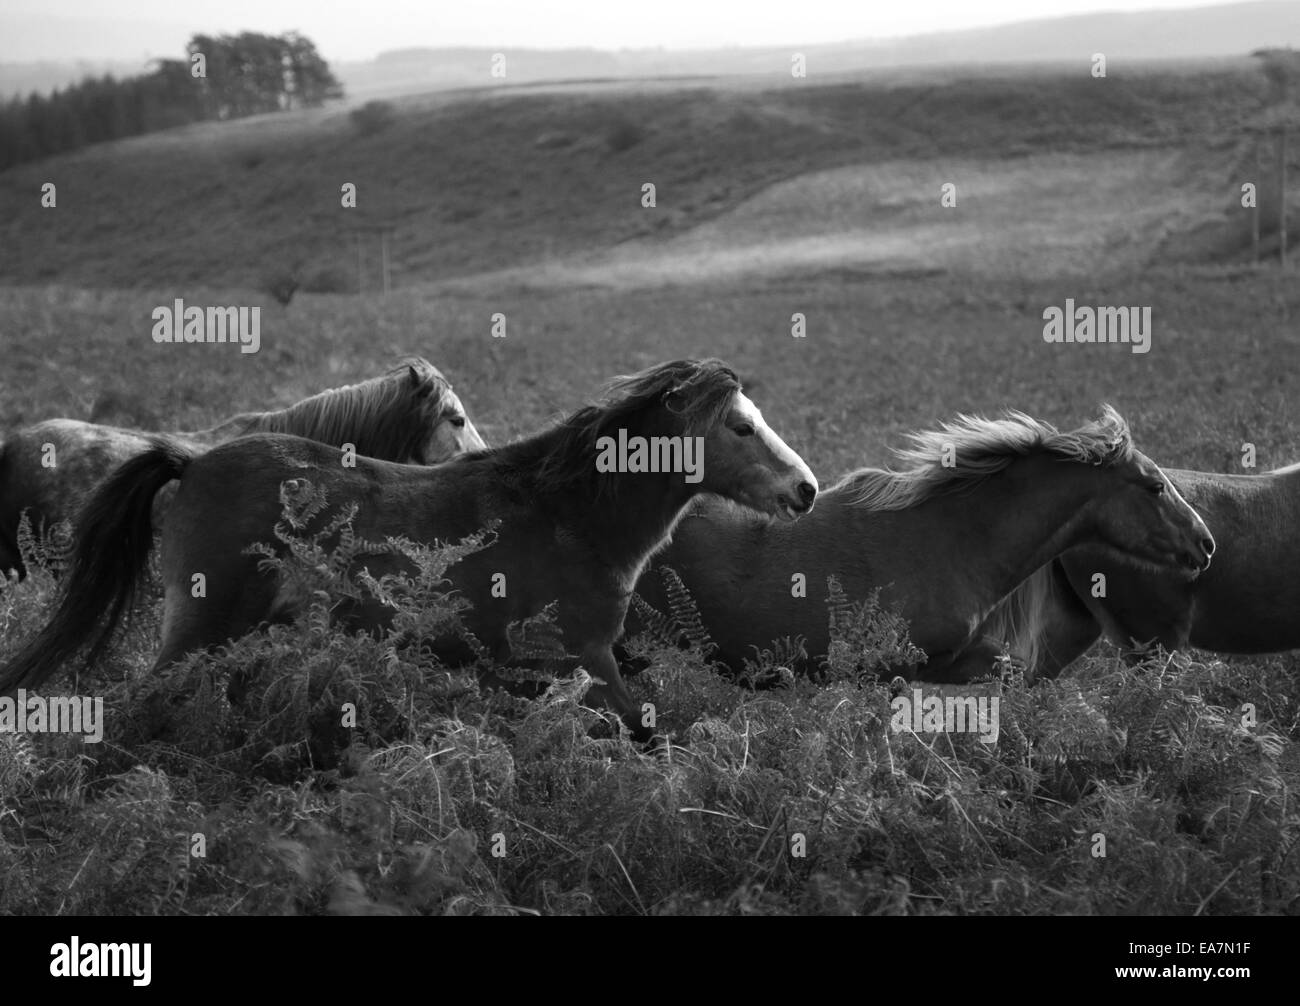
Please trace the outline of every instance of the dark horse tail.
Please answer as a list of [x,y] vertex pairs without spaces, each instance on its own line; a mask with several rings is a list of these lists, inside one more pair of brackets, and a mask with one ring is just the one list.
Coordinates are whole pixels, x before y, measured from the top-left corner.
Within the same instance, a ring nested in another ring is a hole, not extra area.
[[84,649],[89,663],[105,649],[125,613],[129,611],[144,573],[153,541],[152,511],[154,496],[170,481],[180,478],[197,453],[167,437],[150,437],[150,448],[121,465],[88,499],[77,517],[73,550],[62,583],[59,604],[51,621],[0,670],[0,696],[18,689],[39,687]]

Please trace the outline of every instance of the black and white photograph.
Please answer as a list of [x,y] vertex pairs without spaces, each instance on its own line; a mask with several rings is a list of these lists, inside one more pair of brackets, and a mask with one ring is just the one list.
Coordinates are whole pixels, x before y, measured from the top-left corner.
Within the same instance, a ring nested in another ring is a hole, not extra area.
[[1238,989],[1265,974],[1246,921],[1300,912],[1300,303],[1300,1],[1048,0],[535,2],[7,0],[0,12],[0,915],[40,922],[24,970],[160,988],[165,919],[184,916],[1086,916],[1116,919],[1066,980],[1117,986],[1167,978]]

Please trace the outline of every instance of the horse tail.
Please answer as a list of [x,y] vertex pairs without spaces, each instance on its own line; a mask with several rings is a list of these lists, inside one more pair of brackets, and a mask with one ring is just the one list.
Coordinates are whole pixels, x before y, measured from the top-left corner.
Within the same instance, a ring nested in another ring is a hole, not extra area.
[[1011,655],[1025,661],[1028,677],[1033,676],[1043,653],[1048,626],[1049,602],[1053,592],[1053,561],[1041,567],[1022,582],[996,606],[985,622],[985,630],[987,634],[1006,642]]
[[125,613],[129,612],[143,577],[153,542],[152,509],[154,496],[171,480],[181,478],[197,452],[167,437],[154,436],[147,449],[124,463],[88,498],[77,519],[74,542],[57,607],[51,621],[0,670],[0,696],[21,687],[39,687],[72,658],[85,649],[88,663],[94,661],[110,642]]

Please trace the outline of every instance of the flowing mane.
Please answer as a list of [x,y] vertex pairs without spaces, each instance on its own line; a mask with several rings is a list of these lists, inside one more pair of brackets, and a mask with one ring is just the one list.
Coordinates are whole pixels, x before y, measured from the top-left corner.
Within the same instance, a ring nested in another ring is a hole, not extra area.
[[[1097,465],[1109,465],[1128,458],[1133,450],[1127,422],[1109,405],[1103,405],[1100,418],[1072,432],[1061,432],[1049,424],[1018,411],[1009,410],[997,419],[960,415],[937,430],[909,433],[907,446],[893,450],[894,457],[904,466],[900,469],[862,469],[848,474],[829,491],[850,493],[850,504],[870,510],[899,510],[914,506],[935,496],[962,487],[972,488],[984,479],[1007,468],[1015,459],[1039,452],[1053,453],[1064,460]],[[946,450],[955,452],[956,464],[947,468],[942,462]]]
[[634,433],[645,424],[641,414],[662,404],[664,411],[677,416],[676,429],[642,430],[642,435],[695,435],[703,432],[723,416],[742,384],[734,371],[717,359],[700,361],[680,360],[663,363],[631,375],[616,377],[605,388],[602,404],[586,406],[548,430],[527,440],[465,456],[495,458],[507,474],[521,475],[548,493],[577,492],[591,496],[607,490],[612,480],[600,477],[596,469],[597,441],[623,427]]
[[381,376],[335,389],[328,389],[280,410],[240,414],[194,436],[198,439],[224,441],[233,437],[258,432],[292,434],[335,446],[350,441],[361,455],[425,463],[423,452],[431,431],[447,409],[452,386],[436,367],[421,357],[407,359]]

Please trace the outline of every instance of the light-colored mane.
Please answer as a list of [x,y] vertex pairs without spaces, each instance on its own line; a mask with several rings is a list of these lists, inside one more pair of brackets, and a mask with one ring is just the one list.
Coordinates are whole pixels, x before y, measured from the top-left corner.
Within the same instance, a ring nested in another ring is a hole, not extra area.
[[[871,510],[901,510],[960,487],[970,487],[1006,468],[1018,458],[1041,452],[1056,454],[1064,460],[1105,466],[1127,458],[1133,450],[1127,422],[1111,407],[1104,404],[1100,418],[1072,432],[1060,432],[1052,425],[1012,409],[995,419],[962,415],[934,430],[908,434],[907,446],[894,449],[894,457],[902,467],[886,469],[862,469],[847,475],[829,491],[850,493],[851,504]],[[945,457],[952,457],[952,465],[944,465]]]
[[380,376],[339,388],[326,390],[279,410],[239,414],[208,430],[181,436],[202,443],[213,444],[256,432],[293,434],[328,444],[354,443],[358,454],[424,464],[422,453],[431,431],[454,401],[451,385],[437,368],[422,358],[412,358]]

